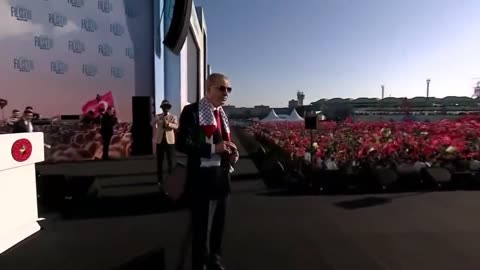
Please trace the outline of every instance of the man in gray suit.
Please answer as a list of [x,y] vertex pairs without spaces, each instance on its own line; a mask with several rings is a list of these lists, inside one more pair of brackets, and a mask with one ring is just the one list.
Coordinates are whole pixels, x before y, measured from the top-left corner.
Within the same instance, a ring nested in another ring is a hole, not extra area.
[[153,138],[153,142],[156,143],[157,169],[158,183],[161,185],[163,181],[163,166],[164,156],[166,155],[167,159],[167,163],[168,173],[171,174],[174,166],[175,158],[175,130],[178,129],[178,121],[176,116],[170,113],[171,105],[168,100],[164,100],[161,104],[162,113],[155,116],[152,122],[152,126],[154,127]]

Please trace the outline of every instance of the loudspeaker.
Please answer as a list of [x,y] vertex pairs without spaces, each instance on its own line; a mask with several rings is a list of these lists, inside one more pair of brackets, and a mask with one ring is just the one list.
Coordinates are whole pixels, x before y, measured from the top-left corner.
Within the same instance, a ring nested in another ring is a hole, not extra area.
[[178,0],[169,2],[174,2],[173,16],[172,17],[170,26],[164,40],[164,45],[168,48],[175,54],[179,54],[184,44],[189,30],[190,20],[192,9],[192,0]]
[[265,161],[262,165],[261,170],[264,182],[267,188],[277,188],[282,187],[284,183],[285,169],[283,165],[280,161],[270,159]]
[[49,206],[56,207],[60,206],[63,202],[66,193],[67,187],[66,180],[64,175],[47,175],[37,174],[37,192],[39,199],[39,203],[43,205]]
[[65,176],[66,185],[65,196],[71,197],[73,199],[82,199],[91,198],[96,196],[98,191],[94,185],[96,178],[95,176]]
[[133,125],[141,126],[150,125],[152,119],[154,114],[153,99],[149,96],[136,96],[132,97],[132,115]]
[[444,168],[423,168],[421,171],[421,175],[424,181],[428,184],[432,184],[441,187],[447,186],[451,184],[452,176],[449,170],[448,170]]
[[376,169],[374,172],[376,179],[377,184],[383,189],[386,189],[390,187],[397,182],[398,178],[398,175],[395,170],[387,168],[382,168],[380,169]]
[[316,115],[308,115],[310,116],[305,116],[305,129],[317,129],[317,119]]
[[398,182],[399,186],[398,187],[402,189],[417,189],[421,186],[422,180],[420,176],[420,169],[416,167],[424,166],[420,164],[415,167],[416,166],[410,164],[402,163],[403,164],[399,164],[396,168],[396,172],[398,175]]
[[149,96],[133,96],[132,99],[132,118],[133,120],[131,132],[132,134],[132,155],[149,155],[153,154],[152,149],[152,138],[153,130],[151,125],[151,121],[153,117],[153,99]]
[[60,115],[60,120],[75,120],[79,121],[81,117],[79,116],[81,115]]

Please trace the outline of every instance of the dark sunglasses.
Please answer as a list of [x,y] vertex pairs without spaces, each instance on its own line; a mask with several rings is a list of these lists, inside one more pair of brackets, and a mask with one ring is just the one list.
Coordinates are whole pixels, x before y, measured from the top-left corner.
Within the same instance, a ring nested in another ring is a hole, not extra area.
[[220,86],[217,88],[223,92],[231,93],[232,91],[232,87]]

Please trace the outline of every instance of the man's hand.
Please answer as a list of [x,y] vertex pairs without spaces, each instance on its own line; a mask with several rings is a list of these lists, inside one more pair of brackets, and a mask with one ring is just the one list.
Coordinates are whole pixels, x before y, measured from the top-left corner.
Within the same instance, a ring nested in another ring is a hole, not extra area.
[[226,153],[231,154],[231,150],[229,148],[226,144],[226,142],[220,142],[215,145],[215,151],[217,154],[221,154]]
[[229,159],[231,164],[235,164],[239,159],[239,152],[237,147],[233,142],[229,141],[225,141],[225,143],[227,147],[230,151],[230,154]]
[[238,148],[237,147],[233,142],[229,141],[225,141],[224,143],[226,144],[227,148],[228,148],[232,151],[230,152],[238,152]]
[[236,149],[234,152],[233,150],[229,157],[230,164],[232,164],[232,165],[238,162],[239,158],[239,153]]

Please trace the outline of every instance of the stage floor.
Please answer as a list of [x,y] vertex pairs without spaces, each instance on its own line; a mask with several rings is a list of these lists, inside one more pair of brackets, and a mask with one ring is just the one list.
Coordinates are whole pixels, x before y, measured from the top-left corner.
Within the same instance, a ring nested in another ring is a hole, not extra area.
[[[363,195],[317,196],[303,196],[289,195],[281,191],[267,192],[260,180],[243,178],[244,181],[234,181],[225,239],[225,262],[230,270],[249,270],[264,269],[287,270],[310,269],[360,269],[377,270],[381,269],[404,270],[445,269],[480,270],[480,214],[480,191],[470,191]],[[174,269],[175,262],[179,260],[179,249],[188,227],[188,212],[181,210],[174,211],[165,205],[161,197],[153,191],[133,196],[122,196],[121,192],[130,193],[130,187],[123,187],[118,196],[104,198],[92,204],[78,205],[71,208],[69,212],[41,210],[42,216],[47,219],[41,222],[43,230],[0,256],[0,269],[4,270],[99,269],[159,269],[161,249],[165,251],[167,269]],[[244,167],[252,166],[251,161],[244,157]],[[240,168],[236,174],[242,175]]]
[[[280,269],[284,270],[311,269],[410,269],[449,269],[475,270],[480,268],[478,253],[480,242],[479,192],[439,192],[419,194],[359,195],[351,196],[291,196],[280,193],[265,193],[262,183],[245,181],[235,183],[231,202],[225,241],[225,261],[230,269]],[[77,209],[72,217],[64,217],[58,213],[48,213],[42,224],[45,229],[0,257],[0,270],[27,269],[140,269],[133,266],[125,267],[121,266],[141,257],[152,265],[160,261],[159,250],[165,249],[167,261],[170,270],[178,259],[179,246],[187,228],[188,219],[185,211],[167,211],[161,207],[161,201],[157,196],[121,199],[104,207],[116,210],[102,213],[99,209]]]

